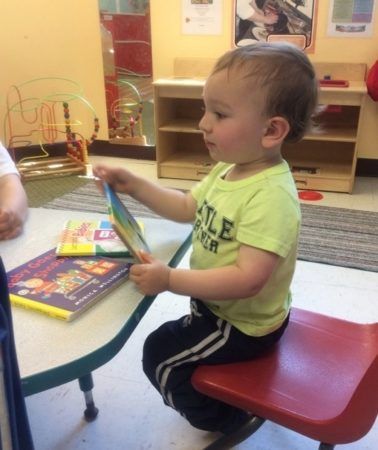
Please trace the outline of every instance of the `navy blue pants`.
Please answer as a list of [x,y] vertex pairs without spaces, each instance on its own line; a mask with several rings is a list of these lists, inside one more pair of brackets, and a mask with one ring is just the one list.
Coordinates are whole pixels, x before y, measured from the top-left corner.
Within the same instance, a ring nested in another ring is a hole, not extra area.
[[253,359],[271,347],[282,335],[288,323],[288,318],[279,329],[263,337],[252,337],[244,334],[227,322],[214,315],[200,300],[191,299],[191,314],[184,316],[177,320],[166,322],[148,336],[144,344],[143,355],[143,370],[153,385],[161,394],[165,403],[175,409],[195,427],[207,431],[224,431],[237,422],[245,413],[236,408],[214,399],[208,397],[195,390],[191,383],[191,377],[197,366],[206,364],[213,365]]

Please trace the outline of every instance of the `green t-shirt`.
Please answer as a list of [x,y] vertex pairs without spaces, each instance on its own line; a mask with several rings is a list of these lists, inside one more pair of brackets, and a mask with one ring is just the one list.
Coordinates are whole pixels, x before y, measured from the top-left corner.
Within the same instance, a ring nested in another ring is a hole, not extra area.
[[258,294],[249,298],[218,301],[204,301],[207,307],[216,315],[227,321],[246,334],[253,336],[263,336],[279,328],[287,316],[291,302],[290,285],[295,267],[301,216],[296,187],[287,163],[284,161],[277,165],[245,179],[236,181],[225,181],[224,176],[232,165],[224,163],[218,163],[205,179],[194,187],[191,192],[197,203],[197,210],[193,233],[193,250],[190,262],[191,269],[205,269],[221,267],[235,264],[239,248],[243,244],[271,252],[280,256],[278,265],[266,284]]

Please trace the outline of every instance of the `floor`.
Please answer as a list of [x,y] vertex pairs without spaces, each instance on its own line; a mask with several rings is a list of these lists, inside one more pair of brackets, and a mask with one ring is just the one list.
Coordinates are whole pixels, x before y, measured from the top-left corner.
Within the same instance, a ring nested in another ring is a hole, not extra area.
[[[163,404],[158,394],[149,384],[141,369],[141,359],[142,347],[145,337],[161,323],[184,314],[188,311],[188,300],[172,294],[160,294],[126,345],[115,358],[94,373],[94,399],[100,411],[96,420],[90,424],[83,420],[84,400],[77,383],[73,382],[30,397],[26,399],[36,450],[198,450],[209,444],[213,438],[210,434],[194,429],[177,413]],[[295,306],[359,322],[373,322],[378,320],[378,273],[368,272],[332,266],[299,261],[292,287]],[[268,422],[253,436],[235,448],[239,450],[304,450],[317,449],[317,444],[311,440],[274,424]],[[353,195],[324,193],[324,199],[316,203],[322,205],[378,211],[378,178],[357,178]],[[154,162],[109,158],[109,164],[125,165],[137,173],[144,174],[151,179],[156,179],[156,168]],[[360,450],[372,450],[378,448],[378,421],[362,440],[352,444],[336,446],[341,449]],[[190,189],[191,181],[159,180],[163,185]],[[188,254],[180,265],[185,268],[188,263]],[[103,161],[103,157],[93,157],[92,162]]]

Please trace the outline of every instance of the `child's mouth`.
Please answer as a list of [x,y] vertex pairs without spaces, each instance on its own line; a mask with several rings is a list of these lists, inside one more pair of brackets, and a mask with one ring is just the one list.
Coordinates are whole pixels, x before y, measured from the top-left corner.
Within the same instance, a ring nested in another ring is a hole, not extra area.
[[205,140],[205,144],[209,150],[211,150],[215,148],[216,147],[215,144],[209,141]]

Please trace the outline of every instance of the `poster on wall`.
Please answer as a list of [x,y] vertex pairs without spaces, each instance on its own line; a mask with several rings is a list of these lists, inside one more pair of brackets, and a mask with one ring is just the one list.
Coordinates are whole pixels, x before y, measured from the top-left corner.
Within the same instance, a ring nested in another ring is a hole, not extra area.
[[317,0],[234,0],[234,45],[239,46],[247,45],[261,41],[269,42],[280,41],[290,42],[309,52],[314,52],[316,22]]
[[374,12],[376,0],[331,0],[330,2],[328,26],[328,36],[337,37],[369,37],[373,35]]
[[220,35],[222,31],[222,10],[223,0],[182,0],[182,33],[192,35]]

